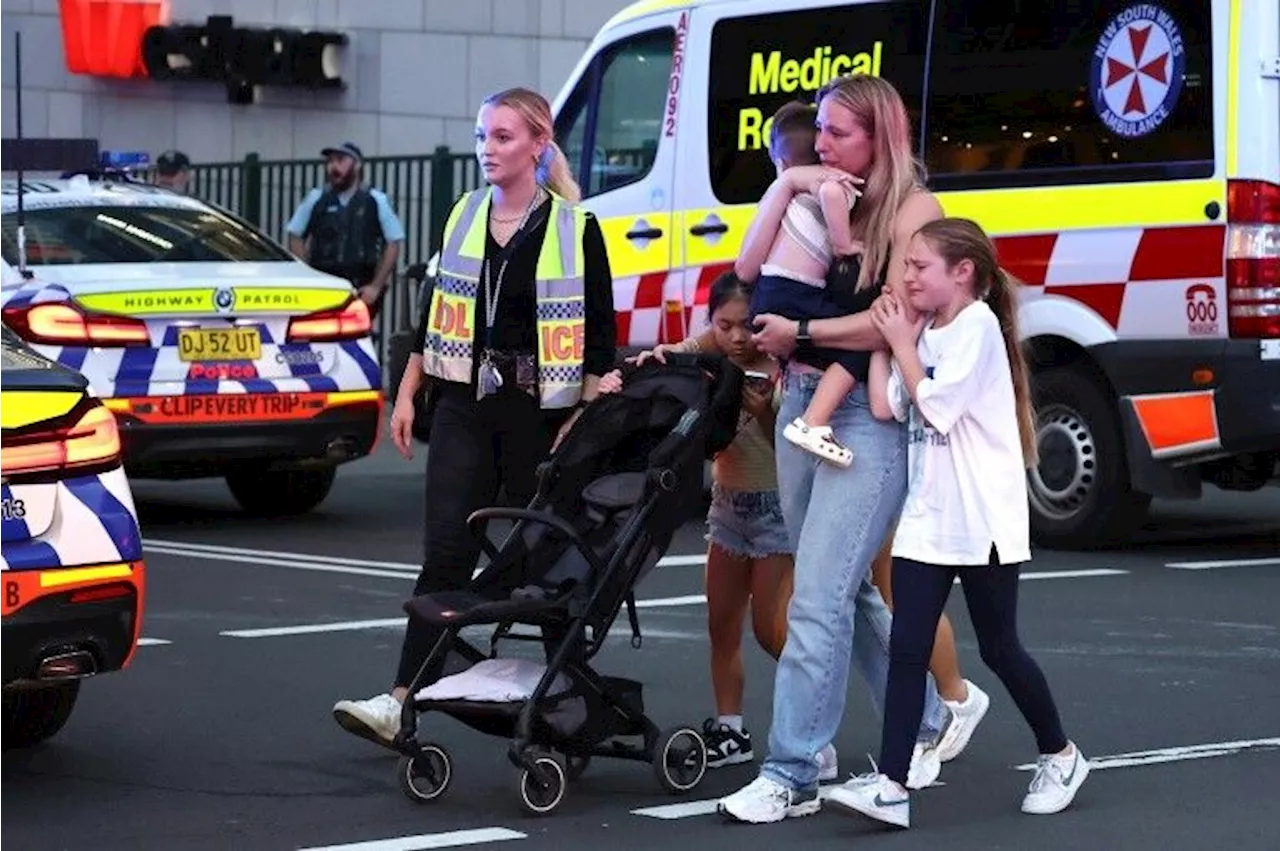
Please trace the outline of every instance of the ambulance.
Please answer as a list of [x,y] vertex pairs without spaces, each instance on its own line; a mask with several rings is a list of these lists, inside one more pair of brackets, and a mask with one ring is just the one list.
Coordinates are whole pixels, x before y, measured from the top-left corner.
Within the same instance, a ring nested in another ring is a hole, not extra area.
[[769,117],[787,100],[812,101],[815,91],[836,74],[874,74],[894,82],[908,106],[920,158],[946,214],[974,218],[995,237],[1003,266],[1023,283],[1020,319],[1033,364],[1042,461],[1029,477],[1033,532],[1039,544],[1060,548],[1121,542],[1141,523],[1152,498],[1197,499],[1205,484],[1249,492],[1277,482],[1280,455],[1280,0],[1054,0],[864,0],[645,0],[620,11],[599,31],[553,102],[558,138],[607,237],[622,347],[678,341],[705,328],[708,286],[736,258],[760,197],[775,175],[766,153]]
[[[278,515],[308,512],[328,497],[338,465],[369,455],[377,439],[383,406],[381,370],[371,340],[370,314],[347,281],[314,270],[243,221],[199,200],[118,176],[97,179],[82,175],[57,179],[6,180],[0,188],[4,264],[0,300],[3,323],[40,354],[87,377],[93,389],[119,421],[127,472],[134,480],[224,477],[234,498],[250,513]],[[25,261],[17,250],[19,190],[25,219]]]

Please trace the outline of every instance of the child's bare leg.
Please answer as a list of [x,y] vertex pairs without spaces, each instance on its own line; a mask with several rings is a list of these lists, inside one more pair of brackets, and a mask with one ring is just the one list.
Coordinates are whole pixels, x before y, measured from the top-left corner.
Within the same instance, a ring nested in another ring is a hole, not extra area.
[[805,424],[811,426],[829,426],[831,418],[843,400],[854,388],[856,382],[852,375],[841,365],[837,363],[826,368],[813,397],[803,416]]
[[854,388],[856,380],[841,364],[832,364],[825,371],[815,391],[814,396],[802,417],[788,424],[784,430],[784,437],[791,442],[829,462],[847,468],[852,462],[853,455],[850,449],[840,444],[834,437],[829,426],[831,418],[844,399]]

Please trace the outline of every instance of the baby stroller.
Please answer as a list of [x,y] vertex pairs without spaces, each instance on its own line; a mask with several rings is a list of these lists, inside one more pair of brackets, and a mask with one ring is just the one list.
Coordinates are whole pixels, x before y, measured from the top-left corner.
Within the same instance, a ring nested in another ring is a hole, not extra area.
[[[396,770],[402,790],[413,802],[435,801],[444,793],[452,776],[451,759],[442,745],[417,741],[418,713],[441,712],[480,732],[509,739],[508,757],[520,772],[518,790],[522,806],[533,815],[549,814],[563,801],[568,783],[581,776],[593,756],[650,762],[661,786],[676,795],[696,788],[706,771],[707,752],[695,726],[660,728],[644,712],[641,682],[597,673],[587,664],[600,650],[623,605],[627,606],[634,648],[641,644],[633,590],[664,554],[673,534],[702,497],[704,461],[731,443],[737,426],[743,375],[735,365],[718,356],[667,355],[667,362],[623,367],[624,387],[589,404],[554,455],[539,467],[537,494],[527,508],[482,508],[468,519],[490,561],[464,590],[427,594],[407,601],[407,614],[443,631],[411,685],[394,747],[403,755]],[[497,658],[497,644],[505,639],[541,642],[547,664]],[[426,672],[452,652],[473,664],[466,670],[423,687]],[[460,630],[478,625],[493,627],[487,656],[462,637]],[[515,522],[500,548],[486,536],[488,522],[501,519]],[[513,633],[516,625],[534,626],[538,633]]]

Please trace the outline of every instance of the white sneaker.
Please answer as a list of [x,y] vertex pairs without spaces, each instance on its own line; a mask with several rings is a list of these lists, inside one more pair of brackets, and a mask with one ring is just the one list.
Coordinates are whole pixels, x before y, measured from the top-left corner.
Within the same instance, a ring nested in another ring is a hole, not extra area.
[[359,701],[343,700],[336,703],[332,710],[336,721],[349,732],[379,744],[388,745],[392,742],[400,729],[402,704],[389,694],[382,694],[367,700]]
[[1030,814],[1051,814],[1059,812],[1069,806],[1089,772],[1089,763],[1075,744],[1070,742],[1071,752],[1065,755],[1041,755],[1038,760],[1037,768],[1022,804],[1022,812]]
[[838,442],[829,426],[809,426],[800,418],[796,418],[784,428],[784,437],[791,442],[824,460],[844,468],[850,467],[853,459],[852,451]]
[[877,773],[855,777],[847,783],[832,789],[827,798],[828,803],[836,806],[837,810],[856,812],[885,823],[908,829],[910,822],[910,812],[909,793],[885,775]]
[[808,816],[819,812],[821,803],[816,789],[805,791],[792,790],[764,776],[759,776],[748,785],[718,802],[718,811],[721,815],[742,822],[757,824],[778,822],[788,818]]
[[922,742],[916,742],[908,775],[907,788],[915,790],[926,788],[932,785],[937,779],[941,770],[941,762],[938,751],[934,745]]
[[838,757],[836,749],[832,744],[828,744],[817,754],[817,761],[819,765],[819,772],[818,779],[820,783],[835,780],[838,776]]
[[947,762],[955,758],[964,750],[977,727],[983,719],[990,705],[990,697],[981,689],[966,679],[967,696],[963,702],[943,701],[954,716],[937,745],[941,762]]

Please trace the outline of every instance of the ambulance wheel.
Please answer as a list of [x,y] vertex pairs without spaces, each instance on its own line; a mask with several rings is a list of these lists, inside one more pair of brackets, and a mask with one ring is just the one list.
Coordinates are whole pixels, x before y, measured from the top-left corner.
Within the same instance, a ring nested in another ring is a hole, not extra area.
[[519,779],[518,789],[522,805],[528,813],[538,816],[547,815],[557,808],[563,800],[567,789],[568,780],[564,766],[559,756],[544,753],[537,756],[534,760],[532,771],[528,769],[522,770]]
[[1031,532],[1038,544],[1061,549],[1084,549],[1113,544],[1126,538],[1142,521],[1152,497],[1132,490],[1121,428],[1115,405],[1104,390],[1081,369],[1057,367],[1031,377],[1036,416],[1039,463],[1028,475]]
[[419,803],[433,802],[444,793],[450,783],[452,775],[451,761],[445,749],[435,745],[423,745],[415,756],[401,756],[397,772],[401,789],[409,800]]
[[321,469],[289,470],[255,470],[247,468],[227,472],[226,481],[233,496],[246,512],[261,516],[283,516],[303,514],[317,507],[329,494],[336,476],[336,466]]
[[16,689],[3,694],[3,749],[31,747],[53,737],[63,728],[73,712],[80,688],[80,680],[70,681],[27,689]]
[[699,784],[707,770],[708,755],[704,741],[698,731],[691,727],[675,727],[664,731],[657,739],[652,762],[655,774],[661,787],[672,794],[679,795],[689,792]]

